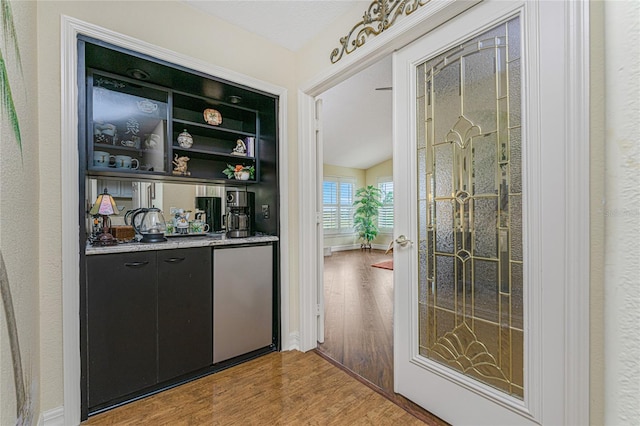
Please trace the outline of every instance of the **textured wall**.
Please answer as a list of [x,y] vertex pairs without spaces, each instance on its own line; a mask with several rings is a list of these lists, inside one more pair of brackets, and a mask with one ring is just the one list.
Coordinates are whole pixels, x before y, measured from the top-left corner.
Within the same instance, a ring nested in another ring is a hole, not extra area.
[[604,8],[605,24],[606,125],[605,224],[605,389],[605,425],[637,425],[640,421],[640,334],[637,329],[640,322],[640,245],[640,129],[640,3],[632,1],[605,2]]
[[[290,51],[275,46],[259,37],[202,13],[179,1],[67,1],[45,1],[37,3],[38,23],[38,66],[40,131],[43,136],[39,156],[48,160],[39,167],[43,179],[39,202],[51,209],[40,225],[40,276],[44,277],[41,283],[41,358],[42,378],[41,382],[42,410],[46,411],[63,405],[62,305],[61,248],[60,237],[61,215],[60,146],[76,141],[60,141],[60,51],[60,19],[63,14],[190,56],[203,61],[248,75],[289,89],[289,141],[281,141],[293,147],[289,149],[290,158],[295,159],[296,122],[294,114],[296,94],[293,85],[295,81],[294,55]],[[291,254],[297,253],[296,209],[292,207],[289,226]],[[291,203],[295,206],[296,194],[290,191]],[[291,181],[295,180],[295,174],[291,174]],[[289,191],[296,185],[292,183]]]
[[[38,388],[40,380],[39,359],[38,270],[38,225],[39,215],[38,194],[39,190],[37,112],[36,47],[36,2],[11,1],[21,57],[22,73],[13,50],[11,39],[4,39],[5,33],[0,34],[4,41],[0,45],[6,65],[12,92],[21,128],[22,142],[22,154],[9,126],[6,111],[2,110],[0,142],[0,249],[4,258],[12,297],[18,333],[28,412],[18,423],[31,424],[30,418],[37,422],[39,410]],[[0,303],[0,425],[16,424],[17,413],[13,369],[4,310]]]

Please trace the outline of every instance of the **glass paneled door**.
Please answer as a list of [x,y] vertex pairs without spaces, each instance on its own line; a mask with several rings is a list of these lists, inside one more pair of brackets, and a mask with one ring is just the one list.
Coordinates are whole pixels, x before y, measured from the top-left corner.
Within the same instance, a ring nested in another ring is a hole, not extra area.
[[521,88],[520,19],[515,17],[421,64],[416,69],[418,192],[419,323],[420,336],[419,351],[421,355],[519,398],[523,397],[522,235],[521,136],[520,110]]
[[557,82],[566,69],[563,36],[567,29],[561,18],[542,28],[540,24],[566,13],[561,2],[511,2],[487,0],[462,13],[394,54],[394,229],[397,244],[394,250],[394,390],[452,424],[505,425],[564,424],[567,375],[564,340],[567,265],[561,261],[567,252],[562,227],[565,203],[562,138],[565,133],[565,92]]

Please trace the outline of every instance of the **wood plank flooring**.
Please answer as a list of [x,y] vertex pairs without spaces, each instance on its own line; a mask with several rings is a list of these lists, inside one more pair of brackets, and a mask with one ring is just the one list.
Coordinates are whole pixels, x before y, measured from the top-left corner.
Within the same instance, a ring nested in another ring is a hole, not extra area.
[[393,393],[393,271],[370,267],[375,263],[393,258],[391,253],[386,255],[380,250],[352,250],[336,252],[324,258],[325,334],[325,342],[319,345],[318,350],[385,391]]
[[289,351],[269,354],[237,366],[140,400],[91,417],[82,425],[383,425],[420,425],[424,423],[368,387],[350,376],[313,352]]
[[393,258],[392,254],[386,254],[381,250],[352,250],[336,252],[324,258],[325,336],[324,342],[318,346],[318,352],[359,377],[380,393],[412,413],[429,424],[447,425],[445,422],[400,395],[394,393],[393,380],[393,271],[379,268],[373,268],[372,264]]

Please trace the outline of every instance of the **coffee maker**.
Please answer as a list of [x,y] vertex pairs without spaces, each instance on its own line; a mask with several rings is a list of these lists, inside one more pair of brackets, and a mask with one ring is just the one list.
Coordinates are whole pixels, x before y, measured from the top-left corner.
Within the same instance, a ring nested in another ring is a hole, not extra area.
[[226,206],[226,235],[230,238],[237,238],[248,237],[254,234],[255,230],[255,193],[237,190],[227,191]]

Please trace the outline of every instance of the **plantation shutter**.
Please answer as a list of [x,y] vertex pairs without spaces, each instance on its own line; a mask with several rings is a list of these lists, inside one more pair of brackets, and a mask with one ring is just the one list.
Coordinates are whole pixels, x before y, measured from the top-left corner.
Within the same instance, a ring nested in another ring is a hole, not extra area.
[[378,216],[378,227],[382,230],[392,230],[394,222],[393,209],[393,183],[392,178],[379,179],[378,188],[382,191],[381,200],[383,204],[379,209]]

